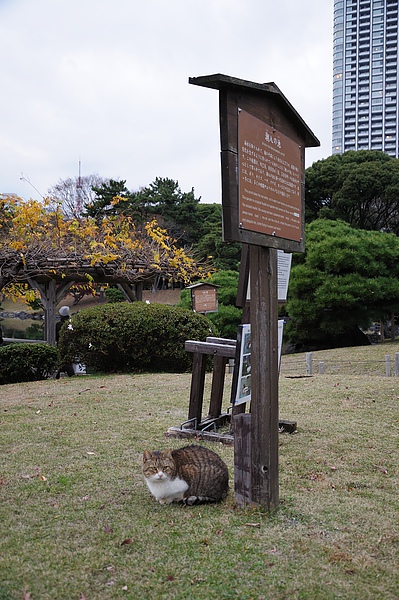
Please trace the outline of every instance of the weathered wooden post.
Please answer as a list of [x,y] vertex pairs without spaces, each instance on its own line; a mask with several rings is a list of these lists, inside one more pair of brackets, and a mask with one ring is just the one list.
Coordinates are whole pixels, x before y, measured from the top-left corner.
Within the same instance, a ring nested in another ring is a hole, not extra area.
[[236,503],[240,505],[253,504],[272,509],[279,504],[278,468],[278,342],[277,303],[277,250],[304,252],[304,164],[305,146],[318,146],[319,142],[292,106],[274,83],[260,84],[218,74],[190,79],[190,83],[219,90],[222,181],[223,241],[238,241],[249,245],[251,352],[251,414],[234,414],[235,472]]
[[395,369],[395,377],[399,377],[399,353],[395,353],[394,359]]
[[44,306],[45,318],[45,323],[44,340],[51,345],[56,345],[56,306],[62,299],[73,284],[73,281],[69,281],[61,283],[57,286],[56,281],[52,279],[48,279],[47,281],[40,283],[36,280],[32,278],[27,278],[27,280],[31,286],[40,292],[42,302]]
[[313,353],[311,352],[307,352],[306,355],[306,375],[312,375],[313,371]]
[[385,355],[386,374],[387,377],[391,377],[391,356],[389,355]]

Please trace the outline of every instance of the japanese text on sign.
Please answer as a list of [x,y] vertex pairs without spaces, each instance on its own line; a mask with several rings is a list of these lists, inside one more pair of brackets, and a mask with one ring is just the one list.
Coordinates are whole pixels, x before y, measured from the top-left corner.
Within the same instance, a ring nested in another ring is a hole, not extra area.
[[301,164],[300,146],[264,122],[243,110],[239,109],[238,124],[239,188],[239,214],[240,228],[301,242],[302,236]]

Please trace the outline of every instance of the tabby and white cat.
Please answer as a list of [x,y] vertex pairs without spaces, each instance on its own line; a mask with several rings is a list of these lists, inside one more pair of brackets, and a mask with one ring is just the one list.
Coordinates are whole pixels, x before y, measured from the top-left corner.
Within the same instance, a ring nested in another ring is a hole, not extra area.
[[174,502],[182,502],[188,505],[210,502],[218,502],[226,498],[228,491],[228,468],[220,456],[208,448],[197,445],[189,445],[176,450],[158,451],[152,451],[145,450],[143,454],[143,474],[148,487],[152,495],[162,504],[168,504]]

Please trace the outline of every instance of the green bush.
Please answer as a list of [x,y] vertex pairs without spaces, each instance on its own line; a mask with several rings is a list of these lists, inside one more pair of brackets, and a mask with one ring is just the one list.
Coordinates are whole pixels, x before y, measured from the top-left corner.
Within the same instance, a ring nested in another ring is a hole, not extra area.
[[117,288],[115,287],[110,287],[105,290],[105,295],[108,301],[108,302],[112,303],[121,302],[125,302],[126,298],[123,292]]
[[[235,306],[236,300],[239,274],[235,271],[228,270],[224,271],[217,271],[205,282],[214,284],[218,286],[217,292],[218,294],[218,312],[206,314],[214,326],[219,330],[221,337],[228,339],[236,339],[238,326],[241,322],[242,310]],[[180,295],[180,300],[178,306],[192,309],[191,290],[185,288]]]
[[228,305],[219,305],[218,311],[207,315],[209,319],[220,332],[222,337],[228,339],[236,339],[238,327],[241,324],[242,310],[234,306]]
[[161,370],[179,372],[190,370],[192,365],[192,355],[186,352],[184,346],[185,341],[190,339],[204,341],[208,335],[219,335],[217,330],[206,317],[181,308],[167,305],[136,302],[131,304],[123,303],[101,305],[80,311],[72,317],[72,328],[64,328],[60,333],[59,349],[62,362],[80,362],[97,372],[110,372],[121,371],[130,372],[140,370]]
[[184,308],[188,310],[192,310],[192,301],[191,290],[189,289],[183,289],[180,294],[180,297],[179,302],[177,306],[181,308]]
[[58,353],[57,348],[44,343],[17,343],[0,347],[0,384],[6,384],[47,379],[56,369],[58,362]]

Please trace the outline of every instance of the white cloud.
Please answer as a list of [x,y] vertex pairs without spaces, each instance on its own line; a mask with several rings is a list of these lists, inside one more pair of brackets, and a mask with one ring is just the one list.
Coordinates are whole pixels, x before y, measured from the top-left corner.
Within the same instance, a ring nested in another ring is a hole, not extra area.
[[142,3],[135,0],[34,0],[3,0],[0,4],[0,33],[3,48],[0,57],[2,127],[0,131],[0,192],[16,192],[26,198],[36,193],[20,176],[23,171],[42,194],[60,179],[76,175],[80,158],[83,174],[97,173],[101,176],[126,179],[130,190],[147,185],[157,176],[176,178],[184,192],[192,189],[207,202],[220,201],[220,171],[217,91],[188,85],[188,77],[220,73],[258,82],[274,81],[322,143],[322,149],[307,149],[307,163],[331,154],[332,6],[319,0],[248,0],[244,2],[237,0],[148,0]]

